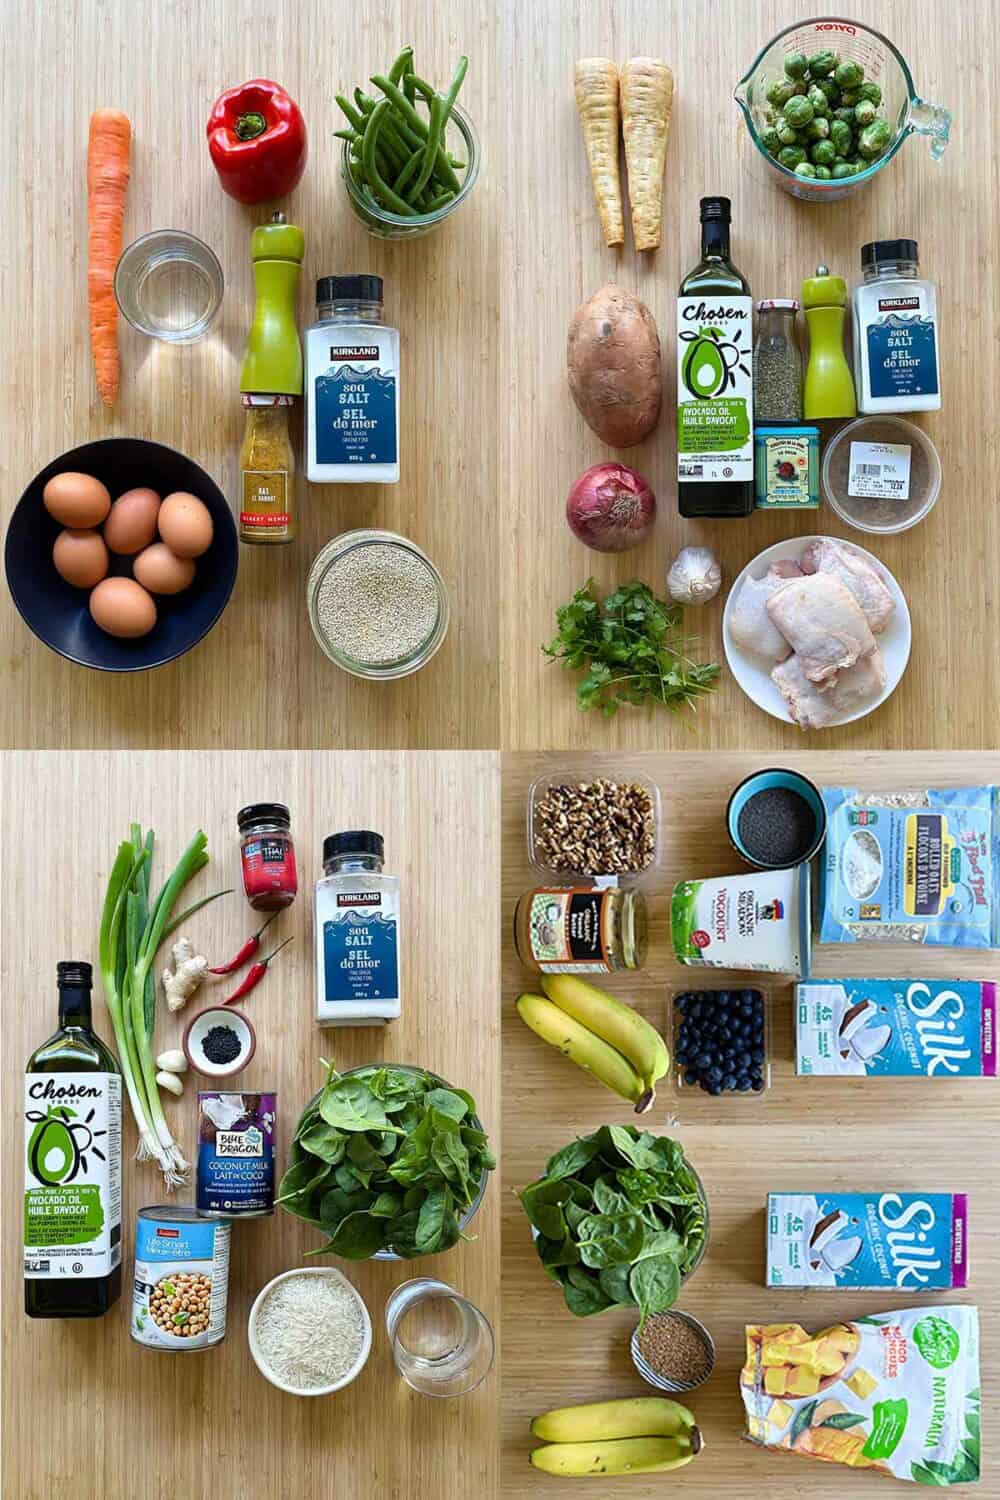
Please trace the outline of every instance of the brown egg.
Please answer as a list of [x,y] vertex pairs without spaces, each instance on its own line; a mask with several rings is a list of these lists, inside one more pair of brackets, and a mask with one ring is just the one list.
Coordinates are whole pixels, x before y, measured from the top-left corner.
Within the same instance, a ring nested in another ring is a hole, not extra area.
[[190,586],[195,574],[195,563],[192,558],[178,557],[161,541],[147,547],[135,558],[133,569],[136,580],[153,594],[170,595],[177,594]]
[[104,528],[104,537],[107,545],[111,551],[121,555],[134,555],[150,544],[155,536],[161,497],[151,488],[139,487],[127,491],[117,498],[112,506]]
[[175,492],[165,498],[159,512],[158,525],[160,535],[172,552],[179,557],[192,558],[202,555],[211,544],[213,535],[213,522],[208,508],[194,495],[184,492]]
[[95,623],[108,634],[122,638],[134,638],[146,635],[155,626],[157,615],[156,606],[150,594],[132,579],[121,577],[108,577],[95,587],[90,597],[90,612]]
[[91,529],[65,529],[58,535],[53,548],[53,562],[57,571],[66,582],[74,587],[86,589],[92,588],[107,575],[109,564],[108,552],[100,533]]
[[89,475],[75,472],[66,472],[52,476],[43,489],[43,504],[56,521],[71,529],[84,529],[99,526],[108,514],[111,504],[109,491],[100,481]]

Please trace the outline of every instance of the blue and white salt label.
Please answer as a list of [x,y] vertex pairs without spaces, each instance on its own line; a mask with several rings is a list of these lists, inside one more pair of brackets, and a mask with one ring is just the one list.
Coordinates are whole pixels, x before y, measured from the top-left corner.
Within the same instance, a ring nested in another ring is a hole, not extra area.
[[324,980],[323,995],[328,1003],[394,998],[399,994],[398,963],[398,931],[395,913],[382,911],[380,894],[374,891],[368,898],[363,894],[339,894],[337,912],[323,923]]
[[395,463],[399,457],[396,412],[396,377],[377,366],[370,367],[359,362],[341,365],[316,378],[314,392],[316,462],[321,465]]
[[934,321],[930,317],[912,316],[891,312],[867,327],[867,356],[871,397],[877,399],[916,396],[936,395],[939,391],[935,329]]

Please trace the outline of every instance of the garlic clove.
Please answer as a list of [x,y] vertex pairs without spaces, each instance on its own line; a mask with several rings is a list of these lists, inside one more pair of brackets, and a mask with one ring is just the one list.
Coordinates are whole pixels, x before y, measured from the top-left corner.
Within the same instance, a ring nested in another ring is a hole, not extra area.
[[175,1074],[184,1074],[188,1069],[188,1062],[183,1050],[179,1049],[169,1049],[161,1053],[156,1059],[156,1069]]
[[183,1081],[176,1073],[162,1070],[156,1074],[155,1081],[158,1087],[178,1097],[183,1093]]

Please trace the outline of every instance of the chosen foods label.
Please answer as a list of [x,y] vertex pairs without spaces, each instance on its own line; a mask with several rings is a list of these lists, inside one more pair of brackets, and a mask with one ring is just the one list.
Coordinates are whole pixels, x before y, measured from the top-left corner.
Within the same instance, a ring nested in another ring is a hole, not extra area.
[[608,972],[609,966],[604,916],[610,905],[601,890],[537,890],[531,898],[528,926],[531,954],[544,973],[583,972]]
[[679,297],[677,306],[678,434],[678,479],[691,482],[728,482],[751,481],[754,476],[752,429],[752,298],[742,296]]
[[25,1075],[25,1108],[24,1277],[48,1280],[63,1276],[93,1279],[107,1276],[121,1260],[121,1078],[115,1075],[86,1072]]

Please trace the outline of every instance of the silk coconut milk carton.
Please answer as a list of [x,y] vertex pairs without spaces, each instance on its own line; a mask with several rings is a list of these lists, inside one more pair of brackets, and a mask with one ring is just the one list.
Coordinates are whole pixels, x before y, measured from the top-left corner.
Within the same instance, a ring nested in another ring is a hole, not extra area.
[[801,1075],[950,1078],[997,1076],[997,995],[994,983],[967,980],[859,979],[809,979],[796,986],[797,1073]]
[[876,1291],[887,1289],[914,1292],[963,1288],[967,1285],[967,1199],[965,1194],[835,1193],[770,1193],[767,1201],[767,1286],[799,1289],[815,1287]]

